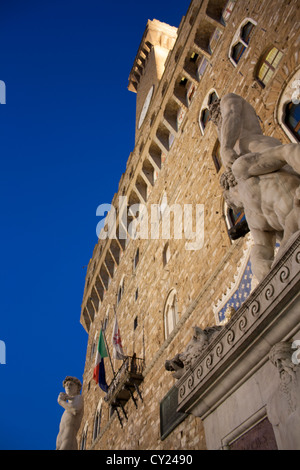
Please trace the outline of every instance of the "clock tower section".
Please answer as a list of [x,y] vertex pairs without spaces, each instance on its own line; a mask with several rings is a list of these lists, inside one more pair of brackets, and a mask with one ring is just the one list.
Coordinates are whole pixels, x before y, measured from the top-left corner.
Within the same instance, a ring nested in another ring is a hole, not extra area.
[[143,129],[143,124],[149,117],[149,112],[158,86],[164,71],[164,66],[170,50],[172,50],[177,37],[177,28],[173,27],[154,19],[155,20],[148,20],[147,25],[132,68],[130,73],[128,89],[136,93],[136,125],[135,140],[137,141]]

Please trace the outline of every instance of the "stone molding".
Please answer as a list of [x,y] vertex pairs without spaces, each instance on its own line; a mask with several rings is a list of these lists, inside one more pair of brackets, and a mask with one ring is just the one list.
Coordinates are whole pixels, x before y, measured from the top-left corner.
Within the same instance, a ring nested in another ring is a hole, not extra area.
[[298,231],[288,245],[283,255],[275,264],[271,271],[260,283],[232,318],[224,327],[189,371],[182,376],[176,384],[178,391],[178,412],[187,412],[205,418],[212,411],[249,376],[268,359],[269,349],[277,342],[286,339],[287,335],[291,336],[293,330],[300,327],[300,309],[293,309],[293,305],[299,296],[300,278],[300,235]]

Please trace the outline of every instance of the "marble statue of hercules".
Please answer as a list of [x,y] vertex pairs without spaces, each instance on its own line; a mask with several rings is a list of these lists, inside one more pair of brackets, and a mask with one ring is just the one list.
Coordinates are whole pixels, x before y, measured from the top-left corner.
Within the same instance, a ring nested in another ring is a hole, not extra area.
[[61,419],[59,432],[56,443],[56,450],[76,450],[78,449],[76,436],[80,425],[83,413],[83,400],[80,394],[81,388],[81,382],[76,377],[66,377],[63,383],[65,389],[65,393],[60,393],[58,397],[58,402],[65,410]]
[[242,97],[233,93],[230,93],[211,105],[210,110],[211,119],[218,127],[221,158],[226,171],[222,176],[221,183],[225,190],[224,197],[229,206],[236,209],[243,209],[255,244],[251,252],[254,273],[259,281],[270,271],[273,262],[276,237],[281,240],[280,252],[289,238],[300,229],[300,144],[283,144],[277,139],[263,134],[254,108]]

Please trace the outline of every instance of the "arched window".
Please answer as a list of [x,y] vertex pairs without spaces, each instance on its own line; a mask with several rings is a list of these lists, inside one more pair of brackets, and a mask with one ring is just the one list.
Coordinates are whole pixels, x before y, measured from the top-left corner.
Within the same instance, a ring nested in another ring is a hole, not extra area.
[[137,248],[134,259],[133,264],[134,271],[136,269],[139,262],[139,248]]
[[199,116],[199,123],[200,129],[203,135],[206,127],[210,119],[209,110],[209,106],[215,101],[219,98],[218,95],[215,90],[211,90],[207,95],[203,102],[202,108],[201,108]]
[[296,104],[291,101],[291,102],[287,103],[285,109],[284,122],[288,128],[292,133],[296,139],[300,142],[300,104]]
[[234,227],[236,225],[240,222],[245,219],[245,216],[243,211],[239,212],[240,213],[235,214],[233,210],[229,208],[227,212],[227,215],[229,223],[230,228]]
[[220,151],[220,144],[219,140],[217,140],[212,153],[212,157],[217,173],[219,172],[222,166],[222,163]]
[[213,92],[209,94],[208,103],[208,105],[210,105],[218,99],[218,96],[216,92],[214,90]]
[[171,255],[170,252],[170,248],[169,243],[166,243],[165,247],[164,245],[163,254],[163,265],[166,266],[166,264],[167,264],[169,260]]
[[204,108],[206,109],[202,110],[201,117],[202,118],[200,118],[203,131],[204,131],[205,128],[209,120],[209,112],[208,108]]
[[124,292],[124,288],[125,280],[123,276],[121,283],[120,281],[120,283],[117,296],[117,304],[119,304],[122,298]]
[[236,214],[224,201],[224,213],[228,234],[231,240],[236,240],[244,236],[249,232],[249,228],[243,210]]
[[231,56],[236,65],[238,63],[247,47],[242,42],[238,42],[232,49]]
[[81,439],[80,444],[80,450],[84,450],[86,449],[87,437],[88,427],[88,423],[86,423],[83,430]]
[[[107,308],[103,323],[103,331],[105,331],[107,329],[109,320],[109,312],[110,308],[108,305],[108,308]],[[97,334],[98,335],[98,331]],[[96,337],[98,338],[98,336]],[[98,341],[98,339],[96,340]]]
[[234,36],[230,48],[229,56],[232,63],[236,66],[239,62],[241,58],[248,46],[255,27],[257,23],[253,19],[247,18],[242,22]]
[[91,357],[90,355],[91,359],[94,355],[96,349],[98,336],[98,332],[96,332],[94,338],[91,349]]
[[272,47],[262,58],[259,63],[259,65],[256,76],[260,84],[264,87],[266,86],[276,70],[283,55],[284,54],[275,47]]
[[291,75],[287,84],[285,88],[283,89],[278,102],[276,113],[278,121],[284,131],[289,138],[291,142],[300,143],[300,69]]
[[159,215],[159,220],[162,220],[164,213],[168,206],[168,204],[167,195],[165,191],[164,191],[160,199],[159,204],[159,212],[158,217]]
[[250,38],[255,25],[254,24],[254,23],[250,21],[246,21],[248,22],[241,28],[241,38],[246,45],[250,44],[249,43]]
[[176,290],[172,289],[168,295],[165,305],[164,312],[165,339],[166,338],[170,335],[178,321],[177,303]]
[[95,415],[94,422],[93,436],[93,440],[94,440],[99,436],[101,427],[102,406],[102,398],[99,402]]

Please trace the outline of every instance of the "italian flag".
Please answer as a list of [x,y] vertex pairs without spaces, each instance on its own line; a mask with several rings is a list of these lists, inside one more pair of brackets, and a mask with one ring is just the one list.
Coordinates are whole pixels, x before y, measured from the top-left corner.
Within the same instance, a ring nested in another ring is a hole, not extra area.
[[95,365],[93,373],[93,378],[95,381],[104,392],[108,392],[108,386],[106,382],[105,373],[104,362],[104,358],[108,356],[108,355],[103,334],[102,330],[101,328],[100,332],[98,345],[96,357],[95,361]]

